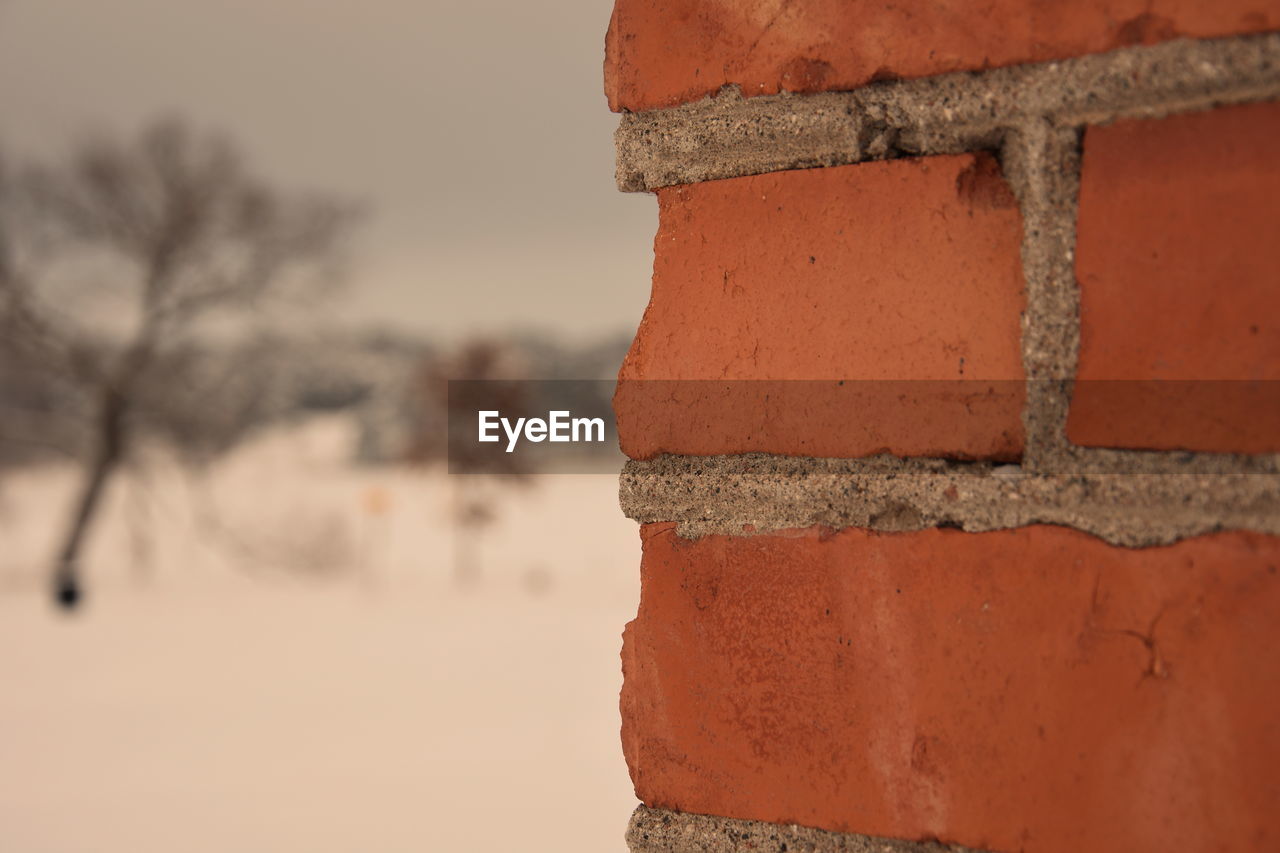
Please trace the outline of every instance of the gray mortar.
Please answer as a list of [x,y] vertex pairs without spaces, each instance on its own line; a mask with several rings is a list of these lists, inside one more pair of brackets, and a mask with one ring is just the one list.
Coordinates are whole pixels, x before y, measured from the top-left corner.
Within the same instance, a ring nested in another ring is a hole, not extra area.
[[[812,525],[899,530],[951,524],[974,532],[1041,522],[1072,526],[1123,546],[1155,545],[1214,530],[1241,528],[1280,534],[1280,453],[1255,456],[1085,448],[1069,444],[1065,428],[1079,345],[1079,293],[1073,270],[1082,126],[1123,117],[1149,117],[1280,97],[1280,33],[1229,39],[1173,42],[1050,63],[871,85],[852,92],[743,98],[735,88],[682,107],[624,116],[617,132],[619,187],[646,191],[666,185],[897,157],[995,149],[1023,214],[1022,258],[1027,302],[1022,318],[1022,352],[1027,381],[1024,454],[1016,476],[993,477],[991,465],[920,459],[838,460],[786,457],[667,458],[627,464],[620,485],[624,512],[640,521],[676,521],[683,536]],[[944,496],[954,486],[960,499]]]
[[649,191],[665,186],[800,168],[838,165],[903,156],[953,153],[997,147],[1009,131],[1038,120],[1060,127],[1101,123],[1124,117],[1149,117],[1280,97],[1280,33],[1255,36],[1215,40],[1183,40],[1048,63],[874,84],[850,92],[744,97],[736,87],[727,87],[717,96],[674,108],[624,115],[616,132],[618,187],[624,191]]
[[1023,417],[1025,440],[1022,465],[1032,471],[1062,470],[1074,454],[1066,439],[1067,416],[1079,345],[1079,293],[1073,269],[1080,168],[1080,134],[1075,127],[1059,127],[1044,118],[1027,121],[1005,135],[1001,151],[1002,169],[1018,200],[1023,217],[1022,265],[1026,290],[1026,307],[1023,313],[1021,343],[1024,369],[1028,382]]
[[631,853],[801,853],[962,853],[971,849],[932,842],[915,842],[828,831],[801,826],[692,814],[662,809],[652,809],[640,804],[632,815],[625,838]]
[[1118,546],[1143,547],[1168,544],[1186,537],[1226,529],[1245,529],[1280,535],[1280,476],[1262,460],[1251,460],[1254,474],[1241,461],[1208,456],[1190,458],[1181,473],[1158,473],[1162,466],[1131,466],[1126,473],[1035,474],[1019,466],[886,457],[846,460],[748,454],[704,457],[665,456],[646,462],[628,461],[620,478],[620,502],[626,515],[642,523],[676,521],[678,534],[691,539],[711,534],[750,535],[782,529],[821,526],[833,529],[856,527],[895,532],[943,526],[978,532],[1042,523],[1073,527]]

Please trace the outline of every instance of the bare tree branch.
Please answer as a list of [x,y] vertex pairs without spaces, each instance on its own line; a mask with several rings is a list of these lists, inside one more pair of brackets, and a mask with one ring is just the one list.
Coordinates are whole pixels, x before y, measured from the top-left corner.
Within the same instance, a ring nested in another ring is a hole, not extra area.
[[[295,286],[314,293],[338,243],[353,221],[354,207],[331,199],[283,194],[251,175],[233,146],[221,136],[197,133],[177,119],[153,123],[131,141],[99,137],[84,142],[65,163],[28,165],[16,170],[0,164],[0,348],[84,388],[93,400],[93,443],[82,492],[76,502],[54,573],[59,598],[69,606],[79,599],[79,553],[104,488],[127,456],[140,429],[167,435],[177,445],[189,440],[207,454],[229,446],[202,426],[209,416],[180,413],[192,403],[189,393],[191,342],[201,321],[222,313],[250,313]],[[124,332],[111,333],[105,319],[83,308],[111,293],[123,293],[136,321]],[[235,416],[220,421],[225,436],[239,436],[254,404],[252,392],[236,402]]]

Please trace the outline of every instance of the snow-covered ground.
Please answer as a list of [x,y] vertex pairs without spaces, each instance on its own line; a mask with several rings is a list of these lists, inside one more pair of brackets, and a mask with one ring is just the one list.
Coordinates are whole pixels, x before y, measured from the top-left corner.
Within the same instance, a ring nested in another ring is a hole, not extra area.
[[44,575],[76,483],[75,469],[46,468],[4,477],[0,485],[0,850],[156,853],[215,851],[617,851],[634,800],[618,739],[619,634],[636,609],[638,538],[634,524],[620,516],[614,476],[542,476],[530,489],[498,491],[494,519],[478,545],[479,579],[463,584],[453,579],[452,477],[406,468],[359,468],[346,463],[351,425],[340,417],[266,434],[202,475],[159,460],[115,483],[86,555],[89,607],[70,619],[53,612],[44,599]]

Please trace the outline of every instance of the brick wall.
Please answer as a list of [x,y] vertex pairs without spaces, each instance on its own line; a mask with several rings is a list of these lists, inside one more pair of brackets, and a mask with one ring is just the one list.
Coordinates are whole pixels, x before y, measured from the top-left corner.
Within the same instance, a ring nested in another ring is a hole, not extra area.
[[628,463],[621,480],[622,508],[641,524],[641,609],[624,636],[623,745],[640,801],[627,838],[638,851],[931,849],[936,843],[1003,851],[1271,850],[1280,840],[1280,424],[1280,34],[1280,8],[1264,2],[983,3],[909,2],[618,0],[607,40],[606,90],[622,117],[617,135],[619,188],[658,194],[653,295],[621,374],[614,405]]

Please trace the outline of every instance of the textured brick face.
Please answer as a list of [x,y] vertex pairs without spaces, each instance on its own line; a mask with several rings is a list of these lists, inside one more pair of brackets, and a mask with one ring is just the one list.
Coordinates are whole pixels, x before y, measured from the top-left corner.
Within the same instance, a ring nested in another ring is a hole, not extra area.
[[1051,526],[978,534],[935,530],[906,534],[803,531],[766,536],[679,539],[671,524],[645,525],[641,612],[624,634],[623,742],[639,798],[652,806],[905,838],[937,837],[987,849],[1039,851],[1264,850],[1280,844],[1274,764],[1280,752],[1280,657],[1270,652],[1280,643],[1280,541],[1252,533],[1222,533],[1146,550],[1115,549],[1087,535]]
[[637,111],[695,100],[728,84],[739,84],[746,95],[851,89],[877,79],[920,76],[1062,58],[1183,37],[1210,37],[1280,29],[1280,12],[1270,0],[1097,0],[1088,3],[1035,0],[988,0],[978,3],[949,0],[794,0],[617,0],[606,41],[605,83],[611,109]]
[[1078,444],[1153,449],[1259,452],[1280,450],[1280,168],[1280,105],[1274,103],[1233,107],[1158,120],[1126,121],[1086,131],[1078,223],[1077,274],[1081,291],[1081,345],[1077,384],[1068,425],[1068,436]]
[[623,450],[635,458],[665,451],[692,454],[763,452],[849,457],[887,451],[904,455],[1017,458],[1023,445],[1020,414],[1024,393],[1019,341],[1024,296],[1020,259],[1021,220],[1014,198],[989,155],[959,155],[770,174],[662,190],[652,299],[623,368],[615,404]]

